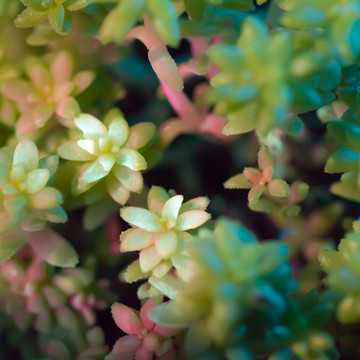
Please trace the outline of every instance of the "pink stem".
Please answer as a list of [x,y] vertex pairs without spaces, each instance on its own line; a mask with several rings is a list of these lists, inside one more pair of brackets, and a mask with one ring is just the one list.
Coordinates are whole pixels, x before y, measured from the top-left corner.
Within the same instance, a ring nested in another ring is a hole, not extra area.
[[193,104],[189,99],[183,92],[179,92],[169,87],[165,83],[161,82],[162,87],[167,98],[169,102],[173,109],[182,121],[186,124],[192,129],[196,129],[202,123],[202,119],[199,113]]

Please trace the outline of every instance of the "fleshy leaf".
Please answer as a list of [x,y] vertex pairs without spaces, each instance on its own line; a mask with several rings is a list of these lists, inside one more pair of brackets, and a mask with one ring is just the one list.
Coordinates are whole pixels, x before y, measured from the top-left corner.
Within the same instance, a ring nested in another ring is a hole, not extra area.
[[284,180],[280,179],[274,179],[269,182],[268,187],[269,194],[272,196],[281,197],[288,197],[290,194],[289,186]]
[[34,193],[40,190],[44,187],[45,187],[50,178],[50,174],[49,170],[45,169],[36,169],[28,173],[26,180],[28,193]]
[[120,241],[121,241],[120,250],[123,252],[140,250],[149,246],[152,245],[153,241],[153,235],[148,233],[148,232],[138,228],[134,228],[136,229],[130,229],[125,232],[121,234]]
[[82,131],[85,136],[87,136],[95,138],[105,137],[107,134],[107,130],[104,124],[99,121],[98,119],[91,115],[87,114],[81,114],[78,118],[74,119],[75,124],[77,128],[78,128]]
[[122,149],[119,153],[117,157],[117,163],[120,165],[126,166],[132,170],[137,171],[144,170],[147,168],[147,164],[143,156],[135,150],[131,149]]
[[175,253],[177,246],[177,238],[176,234],[172,231],[168,232],[162,233],[156,237],[155,244],[156,251],[165,259],[169,258],[171,255]]
[[67,267],[72,267],[76,266],[79,260],[76,252],[72,246],[62,237],[60,235],[49,229],[43,231],[31,234],[29,239],[29,243],[32,248],[36,254],[50,264],[54,266]]
[[147,144],[153,137],[155,133],[156,129],[156,126],[151,123],[146,122],[142,123],[136,124],[131,127],[129,131],[129,136],[127,141],[125,145],[126,148],[131,148],[136,150],[141,148]]
[[33,141],[25,139],[20,141],[16,147],[13,160],[13,166],[22,166],[25,170],[27,172],[34,170],[38,167],[39,155],[38,149]]
[[183,196],[181,195],[176,195],[165,202],[162,212],[162,218],[171,219],[175,220],[178,216],[179,211],[183,201]]
[[224,183],[224,187],[227,189],[247,189],[251,188],[252,185],[251,184],[245,176],[244,174],[239,174],[234,176],[229,179]]
[[148,197],[148,207],[150,211],[159,216],[161,216],[164,205],[169,198],[169,196],[165,190],[162,187],[158,186],[152,186],[149,192]]
[[179,215],[177,223],[177,228],[182,231],[193,229],[197,228],[203,224],[211,218],[210,214],[204,211],[200,210],[191,210]]
[[132,225],[151,232],[155,232],[163,230],[163,226],[159,223],[159,219],[156,215],[145,209],[134,207],[125,207],[120,210],[120,216],[126,221]]

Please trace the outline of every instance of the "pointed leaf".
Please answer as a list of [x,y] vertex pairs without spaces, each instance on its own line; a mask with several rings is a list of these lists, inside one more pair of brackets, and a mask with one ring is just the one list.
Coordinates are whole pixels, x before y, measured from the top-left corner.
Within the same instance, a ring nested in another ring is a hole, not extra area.
[[147,164],[143,156],[135,150],[131,149],[121,149],[117,156],[117,163],[120,165],[126,166],[132,170],[137,171],[144,170],[147,168]]
[[243,173],[236,175],[227,180],[224,184],[224,187],[227,189],[250,189],[252,185],[245,176]]
[[31,194],[37,192],[43,188],[44,187],[45,187],[49,180],[50,176],[50,172],[46,169],[36,169],[27,174],[27,178],[26,176],[27,192]]
[[123,185],[128,189],[133,192],[135,192],[140,193],[143,187],[143,178],[141,174],[141,173],[132,170],[125,166],[115,166],[113,169],[113,173],[122,185]]
[[93,155],[87,151],[84,150],[79,146],[75,143],[68,141],[59,146],[57,150],[58,155],[62,158],[64,159],[76,161],[90,161],[95,159],[94,155]]
[[111,121],[109,128],[108,134],[109,138],[111,138],[112,142],[118,146],[122,146],[124,144],[128,137],[129,133],[129,128],[127,122],[122,117],[118,117]]
[[125,207],[120,210],[120,215],[123,219],[129,223],[134,226],[140,227],[142,229],[152,232],[163,231],[163,226],[159,223],[159,219],[156,215],[145,209],[134,207]]
[[165,219],[171,219],[176,220],[178,216],[179,211],[183,201],[183,196],[181,195],[177,195],[172,197],[168,200],[166,202],[164,205],[162,212],[162,218]]
[[82,131],[84,135],[89,137],[96,138],[105,137],[107,134],[107,130],[104,124],[98,120],[98,119],[91,115],[87,114],[81,114],[78,118],[74,119],[74,122],[77,128],[78,128]]
[[156,237],[155,242],[155,246],[156,250],[160,256],[164,259],[168,259],[170,257],[176,252],[177,248],[177,237],[175,233],[176,232],[170,231],[168,232],[162,233],[157,236]]
[[24,168],[26,172],[30,172],[38,167],[39,157],[39,152],[36,145],[32,140],[24,139],[19,142],[15,149],[13,161],[13,167],[20,166]]
[[191,230],[189,229],[194,229],[202,225],[211,218],[210,214],[204,211],[200,210],[191,210],[179,215],[177,222],[177,227],[180,231]]
[[99,158],[79,176],[79,182],[81,182],[87,184],[93,183],[107,176],[108,175],[111,168],[109,170],[104,168],[100,162],[100,158]]
[[59,205],[63,203],[63,198],[61,194],[57,189],[50,187],[45,187],[30,196],[30,200],[31,206],[35,208],[36,209],[50,209],[58,206]]
[[162,214],[163,209],[164,205],[169,198],[169,196],[167,192],[162,187],[158,186],[152,186],[149,192],[148,197],[148,206],[149,210],[155,214],[160,217]]
[[122,233],[120,237],[121,244],[119,249],[123,252],[132,251],[137,251],[147,247],[153,244],[154,239],[152,234],[139,228],[130,229]]
[[154,246],[150,246],[140,251],[139,259],[140,263],[140,267],[143,272],[146,273],[150,271],[156,267],[161,261],[162,259],[160,255],[156,250]]
[[289,186],[284,180],[278,179],[274,179],[269,182],[268,187],[269,194],[272,196],[279,197],[288,197],[290,194]]
[[131,126],[129,132],[129,136],[127,141],[124,147],[129,148],[135,149],[136,150],[141,148],[147,144],[153,137],[156,131],[156,126],[152,123],[148,123],[144,122],[146,123],[141,123]]

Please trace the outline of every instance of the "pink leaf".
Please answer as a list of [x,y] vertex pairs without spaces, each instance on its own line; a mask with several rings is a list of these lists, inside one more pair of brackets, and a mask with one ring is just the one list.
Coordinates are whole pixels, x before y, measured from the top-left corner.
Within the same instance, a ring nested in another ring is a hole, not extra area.
[[151,310],[158,305],[156,301],[153,299],[149,299],[142,307],[140,311],[140,317],[145,327],[149,329],[152,329],[154,325],[153,320],[152,322],[148,316],[148,315]]
[[126,333],[132,335],[141,335],[144,327],[138,316],[134,311],[134,310],[122,304],[114,303],[111,308],[113,318],[118,327]]

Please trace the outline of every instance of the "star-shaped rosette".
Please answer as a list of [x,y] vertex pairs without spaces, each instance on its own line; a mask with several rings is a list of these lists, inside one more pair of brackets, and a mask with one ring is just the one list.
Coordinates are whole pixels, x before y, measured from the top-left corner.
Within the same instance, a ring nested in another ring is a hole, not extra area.
[[82,114],[74,120],[75,127],[81,132],[71,134],[72,140],[64,142],[58,149],[59,156],[70,161],[77,161],[86,163],[80,167],[74,182],[73,193],[77,195],[86,191],[105,178],[108,191],[111,197],[120,204],[125,204],[132,192],[140,193],[143,186],[143,179],[140,171],[147,169],[147,162],[138,150],[146,145],[152,138],[155,132],[155,125],[151,123],[139,123],[129,128],[127,123],[120,111],[115,109],[108,113],[103,122],[88,114]]
[[249,167],[244,169],[243,173],[236,175],[232,177],[224,183],[225,188],[230,189],[250,189],[248,196],[249,205],[256,203],[264,193],[272,197],[287,197],[290,195],[289,186],[283,179],[273,179],[274,169],[274,159],[271,153],[266,147],[262,147],[259,151],[258,156],[258,161],[259,169]]
[[41,230],[45,225],[47,221],[62,223],[68,220],[65,212],[61,206],[63,199],[62,194],[56,189],[48,185],[56,171],[58,164],[58,157],[54,155],[39,159],[39,152],[37,147],[33,141],[25,139],[20,141],[15,148],[5,147],[0,150],[0,191],[2,202],[0,205],[0,233],[6,233],[20,226],[26,230],[34,231]]
[[80,113],[80,107],[75,98],[78,94],[84,91],[90,85],[94,78],[94,74],[89,71],[83,71],[73,74],[73,64],[74,60],[71,54],[67,51],[62,51],[44,58],[40,58],[31,56],[25,58],[25,66],[26,78],[17,77],[13,77],[3,83],[1,87],[1,93],[9,100],[14,101],[21,115],[17,123],[16,130],[17,135],[21,135],[33,133],[38,129],[44,127],[53,115],[57,115],[61,119],[67,120],[72,119]]
[[92,0],[20,0],[27,7],[18,16],[15,21],[15,25],[20,28],[27,28],[36,26],[43,22],[47,19],[55,32],[61,35],[65,35],[70,32],[72,24],[72,17],[71,13],[83,9],[93,2]]
[[115,344],[111,353],[106,356],[105,360],[130,360],[134,359],[141,360],[151,359],[155,358],[160,360],[169,360],[174,358],[175,353],[172,338],[178,331],[177,329],[168,328],[154,323],[149,317],[149,312],[158,305],[155,300],[149,299],[142,307],[139,314],[132,309],[120,303],[114,303],[111,307],[113,318],[119,328],[124,332],[128,334],[120,338]]
[[125,275],[125,280],[134,281],[137,272],[137,278],[146,277],[149,273],[158,278],[163,278],[173,266],[178,270],[177,273],[180,278],[186,278],[186,271],[185,269],[188,264],[188,256],[185,248],[185,243],[192,239],[192,235],[188,231],[198,228],[210,219],[211,215],[204,210],[208,207],[209,200],[205,197],[199,197],[183,203],[183,195],[177,195],[170,197],[168,193],[162,188],[158,186],[153,186],[148,195],[148,206],[149,210],[136,207],[126,207],[122,208],[120,214],[123,219],[133,226],[132,228],[122,233],[120,237],[121,244],[120,248],[122,252],[135,251],[140,251],[139,259],[129,266]]

